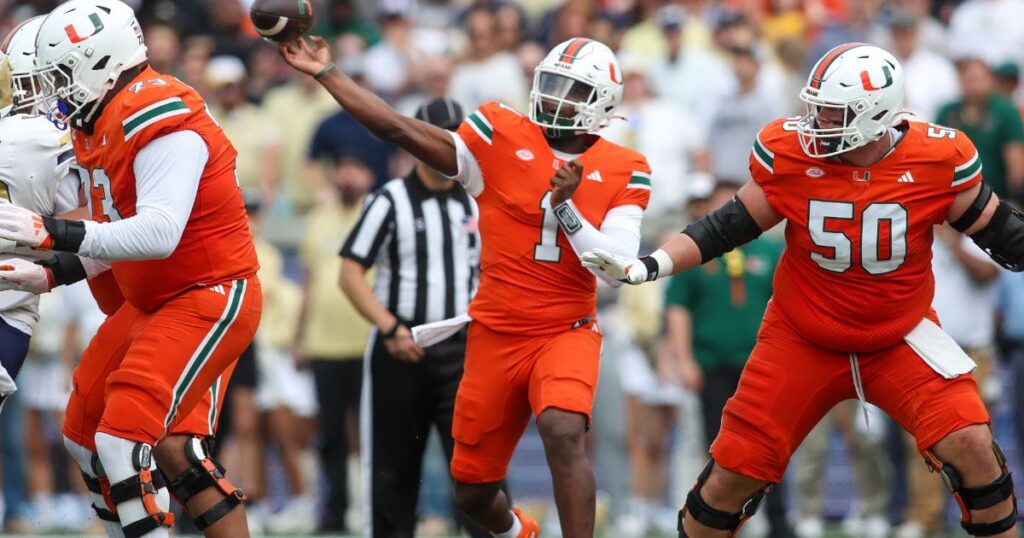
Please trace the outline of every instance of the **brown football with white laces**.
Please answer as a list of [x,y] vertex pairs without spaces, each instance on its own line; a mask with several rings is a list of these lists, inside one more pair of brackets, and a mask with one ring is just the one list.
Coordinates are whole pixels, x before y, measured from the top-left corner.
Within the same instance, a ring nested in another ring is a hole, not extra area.
[[311,27],[313,20],[313,10],[310,0],[256,0],[250,10],[250,18],[256,30],[262,37],[277,42],[286,42],[294,40],[302,35]]

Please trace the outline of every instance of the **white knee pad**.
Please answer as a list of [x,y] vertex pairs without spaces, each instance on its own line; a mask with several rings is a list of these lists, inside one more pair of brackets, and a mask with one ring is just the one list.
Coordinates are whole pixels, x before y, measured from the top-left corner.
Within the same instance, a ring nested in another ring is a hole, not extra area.
[[173,523],[173,517],[169,512],[169,495],[161,475],[152,456],[152,446],[102,433],[96,433],[95,440],[100,462],[110,484],[110,496],[116,504],[117,513],[125,538],[161,538],[169,536],[168,529]]

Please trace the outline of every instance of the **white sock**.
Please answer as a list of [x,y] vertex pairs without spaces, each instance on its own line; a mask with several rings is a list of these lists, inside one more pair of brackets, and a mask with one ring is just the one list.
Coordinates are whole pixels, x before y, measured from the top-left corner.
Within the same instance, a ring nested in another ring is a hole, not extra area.
[[517,538],[522,529],[522,524],[521,522],[514,512],[512,512],[513,523],[510,529],[500,533],[492,533],[495,538]]

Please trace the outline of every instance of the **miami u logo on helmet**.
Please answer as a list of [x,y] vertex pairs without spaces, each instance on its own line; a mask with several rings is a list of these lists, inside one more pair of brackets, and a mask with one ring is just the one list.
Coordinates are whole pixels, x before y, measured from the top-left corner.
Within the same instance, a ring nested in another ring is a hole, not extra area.
[[870,91],[878,90],[889,87],[893,84],[893,80],[892,73],[888,65],[882,65],[881,68],[884,75],[885,81],[882,86],[878,87],[874,86],[871,80],[869,72],[866,70],[860,72],[860,79],[865,90]]
[[68,24],[64,29],[72,43],[78,43],[98,33],[103,30],[104,26],[102,21],[98,15],[93,13],[88,16],[93,25],[93,31],[88,35],[83,37],[78,34],[73,24]]

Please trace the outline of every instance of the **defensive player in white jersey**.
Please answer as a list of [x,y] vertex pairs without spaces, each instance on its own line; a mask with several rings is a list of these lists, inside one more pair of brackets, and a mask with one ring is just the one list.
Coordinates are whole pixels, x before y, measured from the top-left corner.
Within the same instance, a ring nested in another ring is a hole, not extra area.
[[[74,155],[70,134],[65,125],[45,117],[29,114],[21,99],[24,90],[15,88],[14,75],[31,72],[32,67],[35,35],[42,20],[41,16],[16,28],[0,47],[0,198],[43,215],[51,216],[72,211],[79,207],[80,180],[71,167]],[[27,355],[30,336],[38,317],[38,297],[29,291],[0,291],[0,403],[17,388],[14,381]],[[35,260],[50,256],[45,252],[17,249],[15,256]]]

